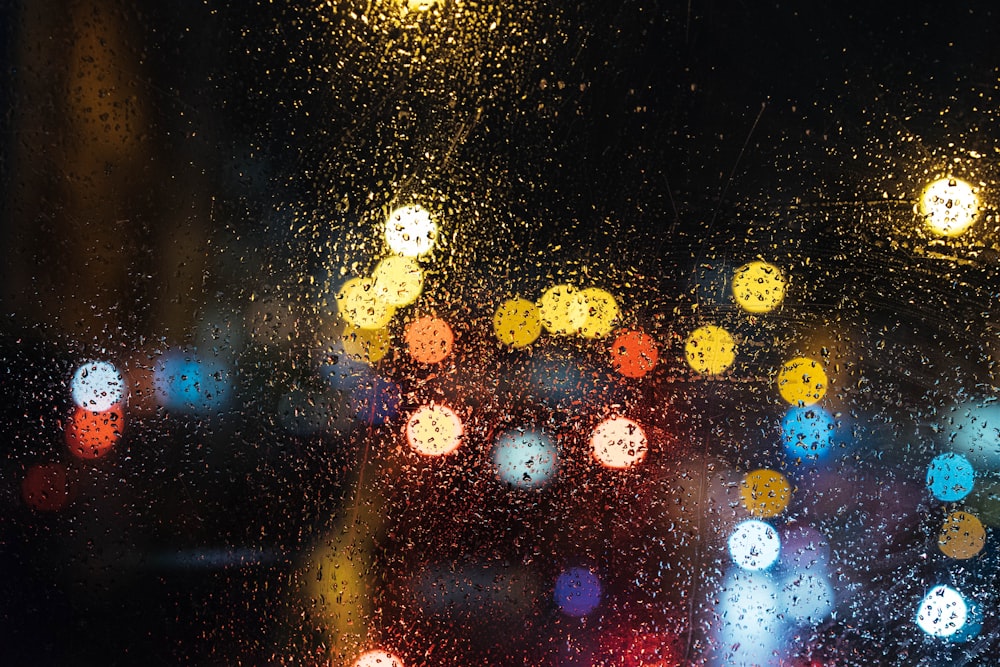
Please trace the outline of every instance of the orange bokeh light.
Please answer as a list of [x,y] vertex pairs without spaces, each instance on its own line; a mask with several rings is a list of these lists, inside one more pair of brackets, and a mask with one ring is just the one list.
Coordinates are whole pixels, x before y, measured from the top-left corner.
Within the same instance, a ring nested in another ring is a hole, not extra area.
[[115,445],[119,439],[124,425],[124,414],[119,404],[104,412],[92,412],[83,408],[76,409],[67,426],[65,433],[66,443],[73,455],[83,459],[95,459],[105,456]]
[[27,505],[38,511],[57,511],[66,506],[70,497],[70,487],[68,479],[66,466],[60,463],[34,464],[28,469],[21,486],[22,498]]
[[439,363],[449,356],[453,348],[454,340],[454,335],[450,326],[444,320],[431,316],[423,316],[409,323],[405,329],[404,340],[409,354],[418,362],[429,364]]
[[644,376],[655,367],[658,359],[658,350],[655,340],[645,332],[632,330],[620,333],[612,343],[609,349],[612,366],[625,377],[640,378]]

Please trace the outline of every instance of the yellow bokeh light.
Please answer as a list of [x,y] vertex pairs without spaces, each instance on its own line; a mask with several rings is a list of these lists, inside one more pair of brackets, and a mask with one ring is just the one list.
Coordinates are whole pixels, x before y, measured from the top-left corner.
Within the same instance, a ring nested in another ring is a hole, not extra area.
[[754,261],[740,267],[735,271],[732,283],[732,290],[734,298],[739,307],[747,312],[756,314],[769,312],[781,304],[785,295],[786,287],[786,281],[779,268],[766,262],[760,261]]
[[936,234],[946,236],[956,236],[967,230],[975,221],[978,216],[980,204],[975,188],[967,182],[952,178],[944,178],[930,183],[924,190],[920,199],[920,212],[929,228]]
[[523,298],[507,299],[494,313],[493,322],[494,333],[501,343],[516,348],[522,348],[534,342],[540,335],[542,326],[539,311],[535,304]]
[[735,341],[728,331],[720,327],[712,325],[706,325],[695,330],[688,337],[685,344],[685,356],[690,367],[697,372],[703,374],[720,374],[730,367],[735,360],[736,350]]
[[416,204],[395,209],[388,217],[385,224],[385,238],[388,246],[394,253],[409,257],[414,257],[424,255],[432,250],[436,241],[438,231],[438,227],[431,217],[428,211]]
[[948,515],[943,524],[940,532],[938,542],[940,550],[948,557],[956,559],[968,559],[978,554],[985,547],[986,535],[982,522],[974,515],[966,512],[958,511]]
[[745,474],[741,488],[741,498],[744,506],[752,516],[765,518],[777,516],[787,508],[791,495],[791,487],[787,479],[779,472],[767,469],[760,469]]
[[381,329],[389,323],[395,311],[394,307],[383,300],[377,295],[372,278],[355,278],[346,282],[340,289],[336,297],[339,312],[347,324],[363,329]]
[[818,402],[826,393],[828,385],[828,378],[819,362],[805,357],[799,357],[792,360],[783,365],[779,372],[777,382],[780,395],[785,401],[794,406],[807,406]]
[[552,287],[544,292],[537,304],[542,325],[549,332],[558,335],[571,335],[579,332],[588,319],[588,311],[586,301],[580,291],[568,284],[560,284]]
[[385,357],[391,347],[391,334],[388,328],[372,329],[363,329],[353,326],[346,326],[342,335],[342,343],[345,353],[356,360],[371,363],[376,363]]
[[446,406],[433,404],[429,404],[420,407],[410,416],[406,429],[407,440],[412,448],[417,452],[426,456],[440,456],[448,454],[456,450],[461,444],[464,430],[461,420],[455,412]]
[[646,456],[648,449],[648,443],[646,435],[642,428],[635,422],[624,417],[612,417],[601,422],[593,431],[590,442],[594,458],[602,465],[609,468],[620,469],[628,468],[642,461]]
[[405,306],[414,302],[421,294],[423,287],[423,273],[417,261],[413,257],[395,256],[389,256],[382,260],[374,270],[372,277],[375,292],[377,296],[390,305],[397,307]]
[[592,287],[581,290],[580,295],[584,301],[586,317],[580,328],[580,334],[587,338],[600,338],[608,335],[614,329],[620,314],[617,302],[609,292],[599,288]]

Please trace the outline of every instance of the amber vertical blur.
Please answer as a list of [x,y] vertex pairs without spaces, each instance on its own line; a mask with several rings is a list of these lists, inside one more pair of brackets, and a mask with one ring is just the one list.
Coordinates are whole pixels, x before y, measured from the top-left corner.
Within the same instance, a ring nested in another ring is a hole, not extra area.
[[[206,237],[203,215],[211,202],[204,184],[182,183],[164,173],[163,127],[153,121],[157,83],[147,70],[142,16],[134,6],[114,0],[53,0],[49,2],[23,2],[11,11],[12,109],[9,145],[9,178],[5,206],[7,210],[2,290],[5,309],[22,332],[40,326],[50,333],[102,345],[157,329],[183,329],[190,323],[192,304],[202,284],[203,253],[196,252]],[[191,211],[167,205],[170,190],[186,189]],[[170,280],[154,280],[170,269]]]

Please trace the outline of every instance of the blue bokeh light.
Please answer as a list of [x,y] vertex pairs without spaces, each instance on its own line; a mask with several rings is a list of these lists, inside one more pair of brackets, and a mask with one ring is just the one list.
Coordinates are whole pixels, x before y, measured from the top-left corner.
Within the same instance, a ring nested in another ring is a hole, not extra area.
[[785,450],[789,455],[813,460],[817,460],[826,456],[832,448],[836,424],[832,416],[823,409],[813,406],[790,408],[784,417],[781,425]]
[[546,485],[557,471],[558,465],[557,451],[550,439],[544,432],[531,430],[513,430],[502,434],[498,439],[493,452],[493,461],[500,479],[507,483],[524,489],[537,488]]
[[960,500],[971,492],[974,484],[975,474],[974,468],[966,458],[958,454],[950,453],[945,453],[934,458],[928,466],[926,481],[928,487],[935,498],[942,501],[948,502]]
[[585,616],[594,610],[601,602],[602,592],[601,582],[597,575],[587,568],[575,567],[566,570],[559,576],[555,584],[554,595],[555,601],[564,614],[577,617]]
[[231,392],[231,370],[218,358],[202,358],[195,353],[191,353],[180,350],[172,350],[164,355],[154,369],[154,389],[159,403],[167,409],[194,414],[206,414],[224,408],[228,403]]

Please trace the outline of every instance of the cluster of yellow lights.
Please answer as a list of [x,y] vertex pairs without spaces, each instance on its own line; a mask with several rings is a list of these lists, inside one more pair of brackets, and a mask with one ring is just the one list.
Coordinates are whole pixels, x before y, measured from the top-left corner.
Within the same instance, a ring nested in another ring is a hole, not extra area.
[[554,335],[566,336],[577,335],[590,339],[602,338],[611,333],[620,318],[620,312],[616,299],[606,290],[594,287],[579,290],[570,284],[558,284],[546,290],[535,304],[521,297],[506,300],[494,313],[493,322],[494,333],[501,343],[516,348],[524,347],[536,341],[543,329]]
[[953,178],[943,178],[928,184],[920,197],[919,210],[929,228],[936,234],[950,237],[962,234],[975,222],[979,214],[980,204],[976,189],[965,181]]

